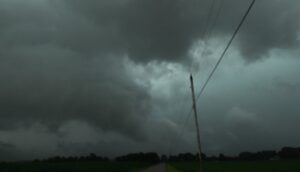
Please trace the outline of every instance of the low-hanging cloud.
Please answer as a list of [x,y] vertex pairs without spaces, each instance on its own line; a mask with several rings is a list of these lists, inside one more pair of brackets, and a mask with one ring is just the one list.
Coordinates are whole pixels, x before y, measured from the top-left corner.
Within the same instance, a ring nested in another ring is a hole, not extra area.
[[[126,153],[127,150],[147,150],[164,152],[168,149],[163,140],[167,134],[171,140],[176,140],[181,121],[177,122],[176,114],[183,109],[190,108],[190,101],[181,107],[176,103],[189,93],[185,94],[186,88],[189,88],[186,61],[201,62],[201,78],[210,67],[208,63],[213,63],[229,37],[240,20],[250,1],[194,0],[112,0],[108,1],[56,0],[0,0],[0,107],[1,111],[0,130],[12,136],[17,127],[20,135],[27,135],[21,131],[29,128],[29,133],[34,133],[41,128],[30,129],[36,122],[50,130],[44,133],[32,134],[33,140],[43,140],[45,134],[49,140],[53,138],[60,140],[60,135],[65,135],[67,140],[55,144],[65,151],[76,152],[79,148],[83,152],[92,150],[98,146],[105,152],[106,147],[118,144],[117,151]],[[225,147],[234,149],[230,141],[226,142],[221,122],[214,119],[229,111],[237,116],[246,115],[246,119],[229,120],[228,124],[231,134],[235,136],[237,128],[252,115],[261,114],[266,115],[273,114],[281,120],[281,112],[294,115],[293,119],[297,119],[296,115],[299,110],[295,104],[298,94],[291,94],[298,91],[299,83],[290,78],[285,80],[286,75],[274,80],[273,87],[269,87],[265,82],[269,75],[259,78],[269,64],[265,64],[258,69],[241,65],[240,55],[249,62],[269,56],[270,63],[278,57],[278,53],[267,55],[275,49],[286,50],[298,48],[299,42],[299,2],[293,1],[257,1],[231,47],[231,56],[239,56],[222,64],[226,67],[218,78],[220,82],[212,84],[212,92],[206,100],[207,124],[203,126],[206,149],[218,153]],[[83,136],[87,133],[93,134],[91,138],[100,133],[101,137],[113,141],[105,143],[97,140],[87,144],[74,140],[78,125]],[[197,41],[203,43],[208,39],[212,42],[209,53],[204,54],[205,58],[200,59],[200,53],[196,52],[193,58],[188,58],[192,48],[198,49]],[[0,151],[8,155],[15,152],[16,141],[6,142],[2,134],[0,140]],[[190,134],[194,134],[192,129],[180,141],[182,149],[191,150]],[[293,64],[299,63],[287,61],[285,69],[298,69]],[[211,27],[219,8],[220,13],[213,31]],[[281,99],[277,101],[276,97],[285,97],[290,104],[284,104]],[[210,37],[204,37],[203,33],[208,23],[207,33],[211,32]],[[295,57],[300,53],[282,53],[286,56]],[[248,69],[251,76],[242,77],[243,71]],[[254,136],[249,132],[243,132],[245,138]],[[206,20],[212,8],[212,16],[207,24]],[[258,90],[266,94],[265,99],[257,98],[262,95]],[[222,79],[225,74],[232,76],[232,78]],[[275,127],[276,122],[280,120],[275,120],[269,128]],[[282,63],[274,63],[278,70]],[[282,73],[274,70],[271,75]],[[241,66],[234,69],[235,63]],[[267,97],[273,97],[271,102]],[[239,91],[241,87],[246,88]]]
[[[147,0],[143,1],[135,0],[91,1],[85,2],[76,0],[72,1],[51,1],[47,0],[22,2],[17,0],[10,1],[4,0],[1,4],[1,40],[0,45],[7,48],[11,46],[27,44],[35,45],[46,44],[52,44],[88,55],[98,52],[127,55],[136,61],[143,62],[148,62],[152,60],[177,61],[186,60],[190,49],[194,42],[200,39],[210,39],[204,33],[212,32],[211,37],[223,35],[231,35],[251,1],[238,1],[234,0],[223,2],[219,0],[211,1],[205,0],[199,1],[195,0],[189,1],[175,0]],[[258,59],[265,56],[272,48],[291,48],[299,46],[299,23],[297,19],[299,2],[293,1],[268,1],[257,1],[238,36],[240,50],[246,59]],[[211,28],[218,12],[215,28]],[[232,10],[231,6],[237,6],[236,10]]]
[[297,20],[297,16],[300,15],[299,7],[300,3],[297,1],[282,1],[279,0],[275,1],[257,1],[253,10],[246,24],[243,29],[239,39],[240,47],[242,54],[246,59],[251,60],[259,59],[264,57],[268,57],[268,53],[273,49],[292,49],[299,48],[300,43],[298,37],[300,29],[300,24]]
[[[209,35],[212,37],[223,35],[231,35],[251,1],[224,1],[220,0],[210,1],[205,0],[201,1],[191,0],[193,1],[169,0],[160,1],[158,0],[150,0],[142,1],[134,0],[120,1],[116,0],[108,2],[99,2],[91,1],[87,3],[83,3],[78,1],[66,1],[73,7],[73,9],[92,21],[99,29],[108,28],[110,37],[107,43],[121,52],[129,55],[129,57],[137,61],[147,62],[153,60],[178,61],[185,59],[188,55],[188,51],[196,40],[203,39],[209,39]],[[278,48],[288,49],[299,47],[299,34],[300,26],[296,16],[300,13],[298,9],[299,3],[295,1],[257,1],[239,34],[237,39],[241,53],[249,61],[265,57],[271,49]],[[238,7],[232,11],[232,6]],[[219,15],[217,19],[217,12]]]
[[55,126],[66,120],[74,119],[85,120],[105,130],[116,130],[125,134],[138,136],[139,131],[135,128],[139,126],[139,121],[147,115],[147,103],[149,98],[143,87],[136,84],[126,74],[125,65],[118,61],[119,59],[110,56],[106,57],[86,59],[71,51],[50,45],[48,46],[31,46],[15,47],[11,50],[5,52],[0,65],[2,85],[0,91],[1,97],[0,102],[1,112],[1,116],[4,120],[0,123],[2,128],[12,127],[15,125],[8,124],[5,120],[15,121],[15,123],[25,123],[34,120],[40,121],[49,125]]

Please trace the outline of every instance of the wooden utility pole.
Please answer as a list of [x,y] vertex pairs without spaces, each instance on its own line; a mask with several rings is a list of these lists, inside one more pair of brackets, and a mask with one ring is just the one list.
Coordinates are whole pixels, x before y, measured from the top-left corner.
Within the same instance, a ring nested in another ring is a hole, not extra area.
[[199,159],[200,168],[200,172],[203,172],[202,160],[201,153],[201,149],[200,134],[198,120],[197,111],[196,102],[195,95],[194,86],[192,74],[190,76],[191,87],[192,95],[193,105],[193,109],[194,113],[195,121],[196,128],[198,149]]

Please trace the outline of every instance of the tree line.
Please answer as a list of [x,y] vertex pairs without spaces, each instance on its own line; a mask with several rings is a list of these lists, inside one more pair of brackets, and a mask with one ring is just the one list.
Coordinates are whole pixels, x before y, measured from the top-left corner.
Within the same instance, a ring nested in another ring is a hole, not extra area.
[[[242,152],[240,153],[236,156],[227,156],[223,154],[219,154],[218,156],[206,156],[205,154],[201,154],[202,159],[206,160],[207,161],[233,161],[237,160],[244,161],[251,161],[266,160],[270,160],[291,159],[300,159],[300,148],[288,147],[283,147],[280,151],[270,150],[266,150],[255,152]],[[184,153],[182,153],[177,155],[168,157],[169,158],[166,157],[168,161],[197,161],[198,159],[198,154]]]
[[[141,152],[139,153],[130,153],[126,155],[116,157],[116,158],[112,159],[103,156],[99,156],[93,153],[86,156],[67,156],[69,157],[61,156],[56,156],[41,160],[35,160],[32,162],[47,162],[51,163],[55,162],[80,162],[101,161],[131,161],[146,162],[155,163],[163,161],[164,162],[168,161],[172,162],[187,161],[197,161],[199,157],[198,158],[198,154],[186,153],[180,153],[176,155],[172,155],[168,156],[164,155],[160,155],[154,152],[150,152],[146,153]],[[242,152],[236,156],[229,156],[222,154],[217,155],[219,156],[206,156],[205,154],[201,154],[202,159],[206,161],[239,161],[237,160],[245,161],[268,160],[291,159],[300,159],[300,148],[288,147],[283,147],[280,151],[268,150],[261,151],[255,152]]]

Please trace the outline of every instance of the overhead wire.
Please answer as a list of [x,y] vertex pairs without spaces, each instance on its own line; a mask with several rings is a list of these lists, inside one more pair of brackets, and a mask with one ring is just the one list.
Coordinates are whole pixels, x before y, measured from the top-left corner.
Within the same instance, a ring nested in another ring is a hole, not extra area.
[[[201,49],[200,58],[202,58],[207,50],[208,43],[207,43],[210,39],[212,33],[213,33],[215,26],[220,14],[221,10],[222,9],[224,0],[220,0],[219,6],[217,8],[217,12],[215,16],[215,18],[214,18],[208,33],[203,37],[204,47]],[[193,76],[196,78],[197,78],[197,76]],[[197,73],[194,74],[197,75]]]
[[[204,26],[202,31],[200,32],[202,32],[201,36],[202,34],[202,39],[205,40],[207,36],[207,32],[209,28],[209,23],[211,19],[213,12],[213,11],[215,4],[216,0],[213,0],[209,9],[205,24],[204,23],[205,28]],[[190,73],[190,74],[194,73],[191,71],[194,69],[193,65],[192,65]]]
[[[216,70],[220,64],[226,53],[233,41],[235,37],[239,31],[244,22],[252,8],[256,0],[252,0],[251,4],[250,4],[242,18],[238,25],[229,41],[226,46],[217,62],[213,68],[211,72],[205,82],[201,88],[199,93],[196,98],[196,101],[199,101],[198,100],[203,93],[208,83],[212,77]],[[190,118],[192,111],[192,107],[191,107],[187,115],[182,127],[181,132],[179,135],[179,138],[181,138],[185,127],[187,123]],[[215,20],[212,25],[212,29],[215,25],[216,21],[218,17],[216,17]],[[221,8],[222,5],[220,5],[217,16],[219,16],[219,15]],[[211,33],[210,31],[209,35],[209,37]],[[202,54],[203,52],[200,54]]]
[[218,67],[225,55],[230,46],[241,27],[249,13],[253,6],[256,0],[252,0],[252,1],[250,5],[244,15],[239,24],[235,30],[232,36],[226,46],[217,62],[213,68],[211,72],[205,82],[201,88],[199,93],[196,98],[196,102],[197,101],[204,91],[208,83],[212,77]]
[[[209,24],[209,22],[212,16],[214,7],[215,5],[215,0],[213,0],[210,7],[206,20],[204,29],[202,31],[203,38],[207,37],[206,36]],[[177,138],[181,138],[182,136],[186,125],[189,120],[189,118],[185,118],[183,123],[181,127],[181,129],[177,136]],[[170,140],[169,153],[169,157],[171,153],[173,148],[175,148],[176,150],[178,142],[177,141],[172,144],[171,138]],[[191,116],[189,115],[193,112],[192,111],[189,107],[189,110],[186,116]],[[190,73],[193,73],[193,68],[194,70],[193,64],[190,69]],[[178,122],[183,121],[184,116],[182,115],[185,114],[181,112],[182,120],[181,120]],[[184,101],[186,102],[185,106],[188,102],[188,101]],[[189,88],[189,85],[186,86]],[[180,117],[179,119],[181,119]]]
[[[184,116],[182,115],[180,115],[184,113],[184,108],[182,107],[186,107],[188,102],[189,101],[182,101],[181,107],[180,108],[178,112],[179,112],[178,114],[178,118],[176,119],[178,119],[177,123],[181,123],[179,122],[182,121]],[[174,144],[173,142],[175,141],[173,137],[172,139],[170,135],[169,144],[168,154],[170,157],[172,150],[172,145]],[[185,88],[186,88],[184,94],[185,92],[184,97],[185,98],[181,100],[187,100],[188,96],[188,94],[187,94],[189,90],[188,84]]]
[[[217,10],[217,13],[214,19],[213,20],[211,27],[209,30],[208,35],[204,35],[203,39],[206,40],[206,38],[209,38],[214,29],[213,29],[215,26],[216,22],[219,17],[221,9],[223,6],[223,1],[225,0],[220,0],[221,4],[220,2],[219,6]],[[190,109],[191,110],[189,110],[183,123],[182,129],[179,135],[179,138],[181,138],[184,132],[186,126],[191,116],[192,112],[192,105]],[[200,57],[202,57],[203,56],[205,51],[206,51],[207,45],[206,43],[205,46],[202,51]],[[209,23],[210,22],[207,22],[207,26]],[[207,32],[205,31],[204,33],[206,34]],[[213,10],[213,8],[210,9]],[[214,2],[213,3],[214,5]]]

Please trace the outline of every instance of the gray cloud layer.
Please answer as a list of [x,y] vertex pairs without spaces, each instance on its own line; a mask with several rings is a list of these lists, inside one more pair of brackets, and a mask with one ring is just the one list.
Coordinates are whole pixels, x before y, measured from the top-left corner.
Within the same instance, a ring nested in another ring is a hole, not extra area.
[[[102,34],[109,35],[109,40],[105,40],[107,46],[111,45],[114,51],[119,50],[137,61],[147,61],[155,59],[162,59],[170,61],[185,59],[190,46],[198,39],[203,39],[205,28],[207,27],[206,37],[212,29],[213,21],[219,11],[219,18],[217,19],[213,34],[231,35],[237,25],[250,2],[233,0],[229,2],[221,2],[221,0],[209,1],[199,1],[195,0],[189,1],[175,0],[151,0],[141,1],[135,0],[121,1],[115,0],[109,2],[103,1],[99,2],[91,1],[87,2],[75,1],[68,1],[75,11],[78,11],[89,20],[96,24]],[[239,41],[242,54],[249,60],[261,58],[272,48],[291,48],[299,46],[299,23],[296,16],[299,16],[298,2],[291,1],[287,2],[278,0],[276,1],[257,1],[253,10],[250,14],[240,34]],[[98,44],[102,45],[103,38]],[[233,6],[237,10],[231,10]],[[221,5],[221,11],[218,10]]]
[[[145,117],[145,113],[148,96],[143,90],[143,88],[133,83],[127,75],[122,64],[118,64],[115,57],[101,58],[101,61],[97,58],[83,59],[74,52],[51,46],[31,47],[26,47],[14,48],[5,54],[1,61],[1,78],[3,82],[0,92],[1,94],[1,109],[2,117],[6,119],[27,121],[36,120],[54,125],[63,121],[76,118],[86,120],[99,126],[104,129],[116,129],[120,131],[134,133],[139,131],[134,128],[139,124],[139,119]],[[7,123],[3,122],[2,127]],[[8,128],[13,125],[7,125]]]
[[[180,107],[173,107],[184,95],[187,70],[186,61],[198,63],[199,53],[193,60],[190,51],[197,41],[206,39],[210,41],[214,39],[221,43],[226,40],[238,23],[249,2],[235,0],[222,2],[218,0],[213,1],[156,0],[111,0],[107,1],[57,0],[24,1],[18,0],[0,0],[0,78],[1,82],[0,93],[0,151],[15,158],[18,151],[31,152],[37,144],[31,143],[24,147],[17,138],[21,136],[27,135],[41,145],[47,140],[55,147],[56,153],[97,151],[115,155],[114,149],[120,152],[146,150],[165,152],[170,147],[161,140],[165,138],[175,139],[182,123],[174,115],[181,111]],[[248,61],[275,56],[270,53],[277,49],[281,51],[293,51],[299,49],[299,2],[293,1],[266,0],[257,2],[241,30],[232,49]],[[207,150],[217,152],[223,149],[235,149],[230,146],[236,140],[243,140],[240,149],[245,148],[245,137],[251,134],[250,130],[254,124],[243,125],[243,121],[250,119],[259,123],[264,123],[255,118],[260,113],[272,114],[273,110],[266,110],[259,105],[257,98],[253,97],[242,105],[236,102],[243,102],[240,95],[253,89],[247,86],[245,91],[241,90],[232,102],[227,100],[228,95],[209,95],[207,103],[208,110],[203,114],[218,114],[206,120],[212,125],[215,121],[219,122],[215,128],[205,125],[204,134],[207,138]],[[299,84],[277,78],[275,83],[281,88],[275,88],[271,93],[283,89],[299,93]],[[189,133],[178,141],[184,145],[180,150],[194,151],[193,144],[188,141],[194,130],[189,128]],[[206,61],[211,62],[220,54],[215,53],[224,47],[225,43],[210,46]],[[220,5],[222,9],[210,38],[202,36],[208,23],[208,34]],[[284,110],[276,109],[276,113],[289,111],[292,115],[300,111],[293,106],[285,106]],[[220,114],[228,114],[227,125],[215,119]],[[95,134],[90,135],[96,140],[83,141],[88,133],[99,133],[99,138]],[[47,155],[53,150],[39,150],[36,156]],[[240,68],[231,69],[233,60],[224,65],[232,70],[240,72]],[[244,126],[247,134],[243,135],[235,131]],[[219,85],[234,86],[221,78]],[[82,140],[76,140],[73,134],[81,132]],[[296,57],[298,53],[282,53],[290,57]],[[211,19],[206,23],[210,9],[213,9]],[[214,103],[219,103],[217,110],[212,110]],[[226,130],[229,136],[224,138],[222,131]],[[123,141],[124,145],[112,148],[111,145],[121,145]],[[227,103],[221,104],[216,100],[222,100]],[[217,87],[215,93],[224,88]],[[188,102],[183,108],[190,108]],[[38,132],[42,128],[46,128],[44,132]],[[38,124],[43,127],[31,127]],[[87,144],[90,149],[84,150]],[[262,88],[269,87],[266,83]],[[271,109],[271,103],[267,106]]]
[[[169,61],[175,61],[186,59],[187,53],[191,45],[197,40],[202,38],[206,26],[209,32],[219,6],[222,6],[215,30],[215,34],[231,35],[249,3],[248,1],[239,1],[221,2],[221,0],[210,1],[154,0],[141,1],[137,0],[90,1],[86,2],[80,1],[44,1],[12,2],[3,0],[1,7],[1,19],[2,47],[7,47],[24,44],[29,45],[52,44],[87,54],[92,54],[101,51],[102,53],[127,54],[134,60],[146,62],[156,59],[161,59]],[[274,1],[257,1],[254,8],[240,34],[239,39],[242,53],[246,58],[257,59],[264,55],[272,48],[291,48],[299,45],[299,23],[295,17],[299,15],[298,2],[285,2],[278,0]],[[212,14],[208,23],[207,17]],[[232,10],[233,5],[237,10]]]

